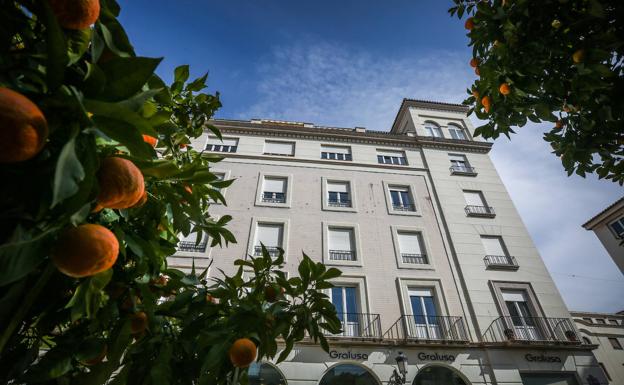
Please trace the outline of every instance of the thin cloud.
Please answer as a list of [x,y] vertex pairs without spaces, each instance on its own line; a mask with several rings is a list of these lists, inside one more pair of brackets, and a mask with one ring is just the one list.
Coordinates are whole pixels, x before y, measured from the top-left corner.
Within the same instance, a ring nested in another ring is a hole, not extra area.
[[[238,115],[242,120],[252,117],[311,122],[322,125],[351,127],[362,126],[377,130],[389,130],[402,99],[406,97],[460,103],[465,97],[466,87],[471,84],[474,75],[466,63],[466,57],[450,52],[414,52],[394,57],[378,57],[335,44],[316,43],[277,47],[259,63],[257,88],[258,102]],[[624,279],[594,235],[581,228],[582,223],[623,194],[620,187],[608,181],[600,181],[591,176],[586,179],[575,176],[568,178],[542,137],[544,131],[549,129],[548,125],[529,124],[510,140],[498,139],[491,154],[495,165],[564,298],[571,309],[594,311],[616,311],[624,309],[624,300],[619,294],[624,290]]]

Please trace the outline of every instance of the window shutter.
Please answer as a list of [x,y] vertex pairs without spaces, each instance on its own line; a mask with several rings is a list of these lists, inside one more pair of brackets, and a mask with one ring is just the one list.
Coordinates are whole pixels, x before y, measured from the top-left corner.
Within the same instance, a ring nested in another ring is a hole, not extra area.
[[450,154],[449,157],[451,161],[466,162],[466,158],[462,155],[456,155]]
[[485,249],[486,255],[506,256],[502,243],[502,239],[499,237],[481,237],[482,242]]
[[408,295],[410,296],[429,297],[433,297],[433,293],[431,289],[425,288],[409,288],[408,291]]
[[348,187],[349,183],[347,182],[327,182],[327,190],[328,192],[347,193],[348,191]]
[[424,254],[421,249],[421,241],[419,233],[414,233],[401,232],[397,233],[400,253],[405,254]]
[[349,154],[351,153],[350,148],[351,147],[332,146],[326,145],[322,145],[321,147],[321,151],[324,152],[334,153]]
[[211,145],[220,145],[233,146],[237,146],[238,144],[238,139],[236,138],[223,138],[223,142],[216,137],[209,137],[208,140],[208,144]]
[[265,177],[263,184],[263,192],[267,192],[286,193],[286,186],[287,180],[284,178],[271,178]]
[[404,152],[400,151],[395,151],[381,150],[377,150],[377,155],[380,156],[402,157],[406,157],[405,156]]
[[464,197],[467,205],[472,206],[485,206],[481,194],[478,192],[464,191]]
[[352,245],[353,231],[350,229],[343,229],[329,228],[328,244],[329,243],[328,248],[331,250],[352,251],[353,249]]
[[527,302],[527,300],[526,295],[524,291],[519,291],[503,290],[505,291],[501,291],[502,296],[504,301],[519,302]]
[[294,143],[292,142],[268,141],[265,141],[265,148],[263,152],[273,154],[294,155]]
[[256,232],[256,240],[255,245],[259,247],[261,243],[268,247],[281,247],[282,241],[283,225],[279,224],[258,224]]

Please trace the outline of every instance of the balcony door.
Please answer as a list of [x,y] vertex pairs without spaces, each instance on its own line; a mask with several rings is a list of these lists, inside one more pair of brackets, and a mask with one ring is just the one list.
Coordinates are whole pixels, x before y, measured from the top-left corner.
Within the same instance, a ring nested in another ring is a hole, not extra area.
[[357,297],[357,286],[336,286],[331,289],[330,295],[332,303],[336,309],[338,317],[342,325],[343,333],[339,334],[343,336],[356,337],[361,336],[361,328]]
[[538,320],[532,312],[528,302],[526,292],[516,290],[514,291],[511,290],[507,291],[502,291],[502,296],[505,303],[507,312],[509,313],[510,319],[508,323],[511,323],[510,327],[513,327],[514,333],[514,337],[519,340],[523,340],[534,341],[543,339],[536,321]]
[[408,293],[413,316],[410,322],[408,322],[408,332],[410,337],[420,339],[427,339],[432,340],[441,338],[439,322],[435,300],[432,289],[422,288],[409,288]]

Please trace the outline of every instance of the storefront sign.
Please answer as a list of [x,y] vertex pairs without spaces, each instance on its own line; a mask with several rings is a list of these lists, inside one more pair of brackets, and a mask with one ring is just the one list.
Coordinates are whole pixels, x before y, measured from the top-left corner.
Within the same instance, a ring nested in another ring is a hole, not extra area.
[[455,360],[455,356],[451,354],[446,354],[430,353],[420,352],[417,356],[419,360],[426,361],[451,361],[451,362]]
[[336,350],[330,350],[328,355],[332,358],[357,360],[368,360],[368,354],[364,353],[352,353],[351,351],[341,352],[340,352]]
[[560,357],[554,356],[547,356],[542,354],[540,355],[533,355],[529,353],[525,355],[525,359],[530,362],[539,362],[560,363],[562,362]]

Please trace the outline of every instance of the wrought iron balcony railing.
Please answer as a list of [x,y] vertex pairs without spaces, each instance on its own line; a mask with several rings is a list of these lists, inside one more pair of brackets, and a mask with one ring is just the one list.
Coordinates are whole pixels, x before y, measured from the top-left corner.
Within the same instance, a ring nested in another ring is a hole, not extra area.
[[415,205],[413,204],[404,203],[398,204],[393,203],[392,206],[394,211],[415,211]]
[[277,192],[264,192],[262,197],[262,201],[264,202],[271,203],[285,203],[285,197],[286,199],[285,193]]
[[351,207],[351,200],[342,200],[340,201],[336,200],[330,200],[332,199],[328,200],[328,205],[332,207]]
[[329,259],[331,260],[348,261],[355,261],[356,259],[356,255],[355,251],[345,250],[329,250]]
[[483,337],[484,342],[497,343],[511,343],[558,344],[582,344],[581,340],[572,320],[567,318],[524,317],[502,316],[492,322]]
[[427,257],[425,254],[411,254],[401,253],[402,262],[405,264],[428,264]]
[[496,216],[493,207],[487,206],[466,205],[468,206],[465,206],[465,211],[467,216],[476,217],[483,217],[492,218]]
[[403,315],[384,333],[383,338],[388,339],[418,342],[468,342],[469,338],[464,323],[463,318],[458,316],[433,316]]
[[451,165],[450,169],[451,175],[459,175],[476,176],[477,172],[475,168],[470,166]]
[[177,250],[179,251],[188,252],[195,252],[202,253],[206,251],[207,245],[207,241],[203,241],[197,245],[196,242],[184,241],[180,241],[177,246]]
[[371,338],[382,338],[380,316],[379,314],[359,313],[338,313],[338,318],[340,319],[342,327],[342,333],[335,334],[325,331],[324,334],[328,336],[337,337]]
[[494,269],[501,269],[518,270],[519,266],[514,256],[502,255],[486,255],[484,259],[485,264],[487,268]]
[[[279,254],[279,247],[270,247],[266,246],[264,247],[268,250],[267,251],[271,257],[277,257]],[[254,249],[254,256],[262,256],[262,246],[255,246]]]

